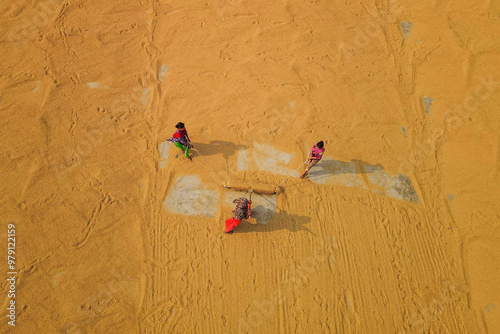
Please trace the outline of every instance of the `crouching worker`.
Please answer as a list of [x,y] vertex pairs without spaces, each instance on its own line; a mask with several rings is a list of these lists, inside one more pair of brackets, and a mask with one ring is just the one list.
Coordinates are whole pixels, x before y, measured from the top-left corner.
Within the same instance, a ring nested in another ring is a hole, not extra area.
[[233,200],[233,203],[236,203],[236,208],[232,211],[233,217],[225,221],[226,226],[225,231],[227,233],[233,233],[233,229],[240,224],[242,220],[246,220],[250,218],[252,201],[251,200],[251,194],[249,199],[243,197]]
[[175,146],[185,153],[185,157],[190,160],[192,160],[192,159],[189,155],[189,149],[194,147],[191,143],[190,139],[187,133],[184,123],[180,122],[176,124],[176,127],[177,131],[175,132],[171,138],[167,139],[167,141],[169,141],[173,142]]

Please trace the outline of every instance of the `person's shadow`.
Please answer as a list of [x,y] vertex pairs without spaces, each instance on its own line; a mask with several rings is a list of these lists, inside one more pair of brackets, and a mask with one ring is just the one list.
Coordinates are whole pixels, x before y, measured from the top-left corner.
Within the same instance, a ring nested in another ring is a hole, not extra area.
[[234,155],[237,150],[243,150],[248,147],[244,145],[235,145],[234,143],[226,141],[214,140],[216,141],[210,141],[208,144],[204,143],[199,143],[193,142],[194,148],[199,151],[200,154],[204,156],[216,155],[217,154],[222,154],[226,161],[230,156]]
[[[395,175],[385,172],[381,164],[373,165],[360,160],[353,160],[350,162],[344,162],[331,159],[322,159],[317,165],[313,167],[309,173],[309,180],[320,183],[329,177],[342,174],[354,174],[360,176],[368,186],[383,193],[387,193],[392,192],[393,196],[397,193],[397,198],[419,203],[418,195],[413,187],[411,179],[407,176],[402,174]],[[384,171],[370,180],[369,176],[365,178],[366,174],[374,173],[380,171]],[[348,181],[347,184],[352,181]]]
[[239,226],[235,228],[235,233],[264,232],[268,232],[286,229],[291,232],[303,231],[310,231],[304,225],[310,222],[311,218],[307,216],[293,215],[287,213],[283,211],[276,213],[273,209],[266,208],[262,205],[259,205],[251,209],[251,217],[256,219],[257,224],[251,224],[245,221],[242,222]]
[[353,160],[349,162],[338,161],[331,159],[322,159],[317,165],[313,167],[309,173],[309,178],[312,180],[316,180],[327,177],[335,175],[346,174],[359,174],[374,173],[372,172],[383,170],[383,166],[379,164],[375,165],[372,165],[366,162],[359,160]]
[[299,181],[285,185],[281,187],[285,190],[292,187],[298,186],[308,180],[321,183],[321,180],[332,176],[344,174],[358,174],[356,175],[371,173],[376,171],[385,170],[381,164],[373,165],[363,161],[354,159],[349,162],[340,161],[327,158],[324,158],[309,171],[307,179],[302,179]]

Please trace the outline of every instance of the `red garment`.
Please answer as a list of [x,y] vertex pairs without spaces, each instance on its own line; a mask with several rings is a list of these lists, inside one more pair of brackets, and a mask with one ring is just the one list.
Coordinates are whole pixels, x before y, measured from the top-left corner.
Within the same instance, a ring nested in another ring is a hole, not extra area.
[[189,143],[187,137],[187,131],[185,130],[183,131],[176,131],[171,138],[167,139],[167,140],[172,142],[174,143],[178,143],[184,146],[189,146]]
[[185,137],[187,135],[187,131],[185,130],[182,131],[178,130],[174,133],[174,136],[173,134],[174,138]]
[[225,232],[229,232],[231,231],[243,221],[232,218],[225,220],[226,227]]

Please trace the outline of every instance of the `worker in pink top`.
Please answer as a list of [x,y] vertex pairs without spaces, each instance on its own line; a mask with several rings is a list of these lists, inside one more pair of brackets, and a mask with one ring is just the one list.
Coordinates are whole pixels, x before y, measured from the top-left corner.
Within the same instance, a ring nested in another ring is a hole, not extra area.
[[301,176],[299,177],[304,178],[307,176],[308,171],[322,159],[325,150],[323,141],[320,141],[313,146],[310,153],[308,157],[308,164],[305,170]]

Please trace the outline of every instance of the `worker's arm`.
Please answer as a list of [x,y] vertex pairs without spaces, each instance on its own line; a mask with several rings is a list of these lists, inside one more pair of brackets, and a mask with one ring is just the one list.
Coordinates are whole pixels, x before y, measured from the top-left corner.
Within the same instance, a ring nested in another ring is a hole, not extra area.
[[194,145],[192,145],[191,141],[187,132],[187,129],[186,132],[185,136],[187,140],[187,142],[190,148],[194,148]]
[[312,152],[310,152],[308,157],[308,161],[311,162],[313,160],[315,160],[312,155]]
[[249,202],[248,205],[246,214],[246,218],[249,218],[251,214],[251,206]]

